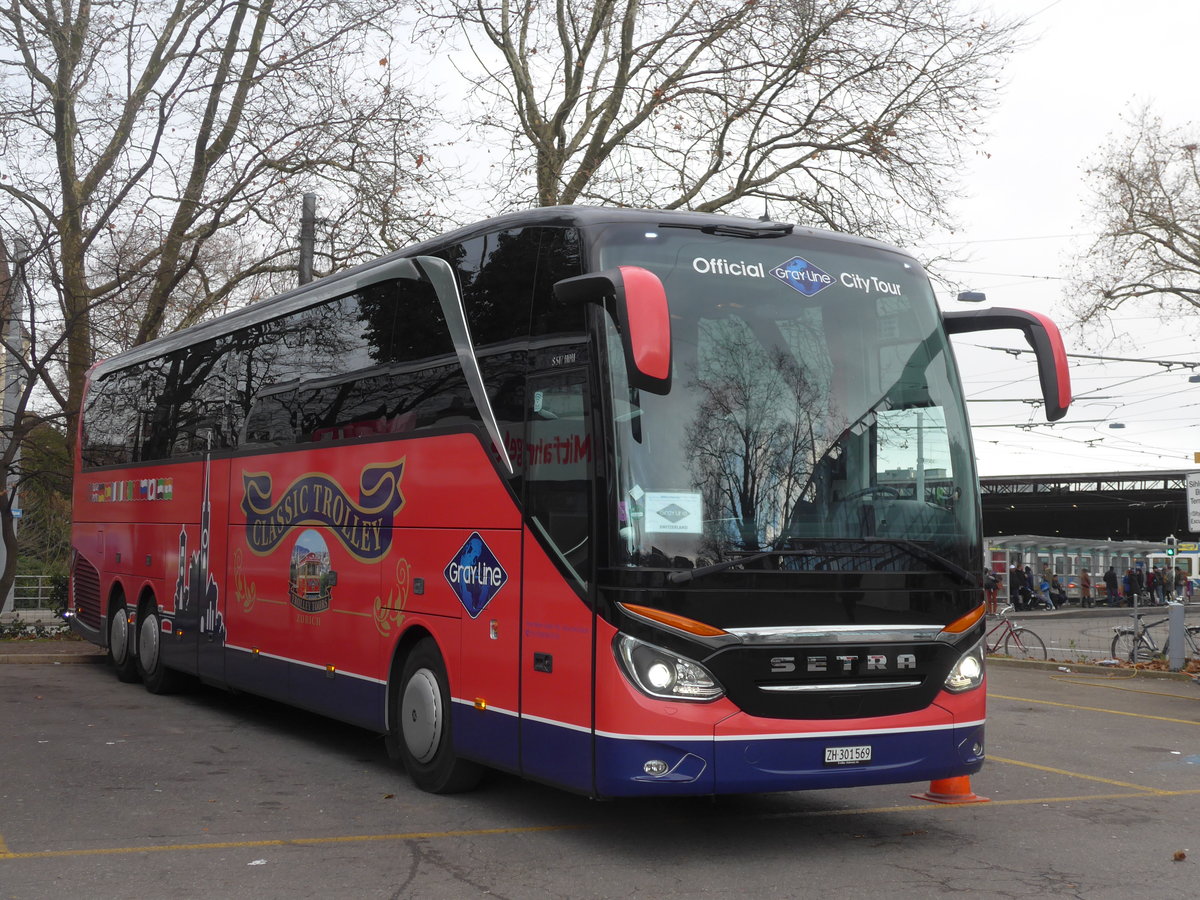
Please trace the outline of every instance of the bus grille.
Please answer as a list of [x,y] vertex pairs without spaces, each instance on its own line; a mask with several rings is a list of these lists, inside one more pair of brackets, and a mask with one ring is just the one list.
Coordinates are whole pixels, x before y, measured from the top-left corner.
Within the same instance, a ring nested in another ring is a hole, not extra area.
[[76,616],[85,625],[98,631],[101,626],[100,582],[98,570],[81,555],[77,555],[72,574],[72,594]]

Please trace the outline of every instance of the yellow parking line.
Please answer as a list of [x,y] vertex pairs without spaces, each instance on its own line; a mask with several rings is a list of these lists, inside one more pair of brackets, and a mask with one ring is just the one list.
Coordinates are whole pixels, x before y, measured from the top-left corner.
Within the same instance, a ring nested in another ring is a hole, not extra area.
[[[197,843],[22,852],[0,851],[0,861],[14,860],[116,855],[143,853],[241,849],[418,840],[529,834],[603,828],[603,823],[590,823],[484,829],[399,833],[393,834],[334,836],[325,837],[231,842]],[[903,812],[925,812],[939,814],[946,810],[964,808],[959,806],[923,802],[892,806],[752,814],[736,817],[742,820],[769,820],[874,815]],[[1136,791],[1051,797],[993,800],[989,803],[963,805],[972,808],[1002,806],[1041,805],[1052,803],[1074,803],[1111,800],[1200,795],[1200,790],[1161,791],[1149,788],[1137,787]]]
[[0,857],[6,856],[9,852],[7,845],[6,845],[2,835],[0,835]]
[[593,827],[586,825],[547,825],[503,828],[368,835],[357,835],[233,842],[217,842],[135,846],[25,852],[0,851],[0,859],[34,859],[181,851],[225,849],[241,849],[365,842],[396,841],[535,833]]
[[1114,715],[1124,716],[1196,726],[1200,724],[1200,720],[1176,718],[1136,713],[1110,709],[1085,706],[1061,702],[1040,700],[989,693],[989,698],[1053,706],[1079,710],[1106,713]]
[[1119,787],[1131,788],[1137,790],[1156,795],[1165,795],[1173,792],[1135,784],[1071,771],[1028,762],[995,756],[989,753],[986,759],[990,762],[996,762],[1033,769],[1045,772],[1094,781]]

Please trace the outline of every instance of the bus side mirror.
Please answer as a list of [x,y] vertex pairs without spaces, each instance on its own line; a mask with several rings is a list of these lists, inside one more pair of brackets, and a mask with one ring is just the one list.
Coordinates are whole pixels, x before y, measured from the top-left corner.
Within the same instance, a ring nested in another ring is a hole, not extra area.
[[947,312],[942,315],[947,334],[1006,329],[1020,329],[1036,356],[1047,421],[1056,421],[1065,415],[1072,399],[1069,371],[1065,348],[1058,328],[1051,319],[1036,313],[1007,308]]
[[656,394],[668,394],[671,386],[671,327],[669,307],[663,285],[655,274],[644,268],[633,266],[623,266],[563,280],[554,285],[555,295],[566,303],[603,303],[612,297],[615,316],[621,334],[630,386]]

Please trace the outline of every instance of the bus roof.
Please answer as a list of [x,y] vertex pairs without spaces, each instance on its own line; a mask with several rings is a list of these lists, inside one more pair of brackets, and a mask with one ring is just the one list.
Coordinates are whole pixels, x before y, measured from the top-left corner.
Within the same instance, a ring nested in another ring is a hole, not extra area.
[[698,228],[708,226],[747,234],[769,232],[798,234],[873,247],[895,253],[898,248],[872,239],[810,227],[722,214],[672,210],[653,210],[592,206],[555,206],[536,208],[508,213],[453,230],[370,261],[338,272],[135,347],[98,362],[89,373],[91,378],[206,340],[212,339],[258,321],[263,321],[334,298],[411,270],[404,261],[483,234],[507,228],[544,226],[577,227],[642,223],[648,227],[673,226]]

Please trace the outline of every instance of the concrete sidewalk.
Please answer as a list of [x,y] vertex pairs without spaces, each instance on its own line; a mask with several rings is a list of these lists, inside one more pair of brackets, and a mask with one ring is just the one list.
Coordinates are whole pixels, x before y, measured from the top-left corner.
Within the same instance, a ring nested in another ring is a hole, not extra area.
[[0,664],[14,663],[31,664],[72,664],[105,662],[106,655],[103,649],[87,641],[70,638],[62,639],[22,639],[0,640]]

